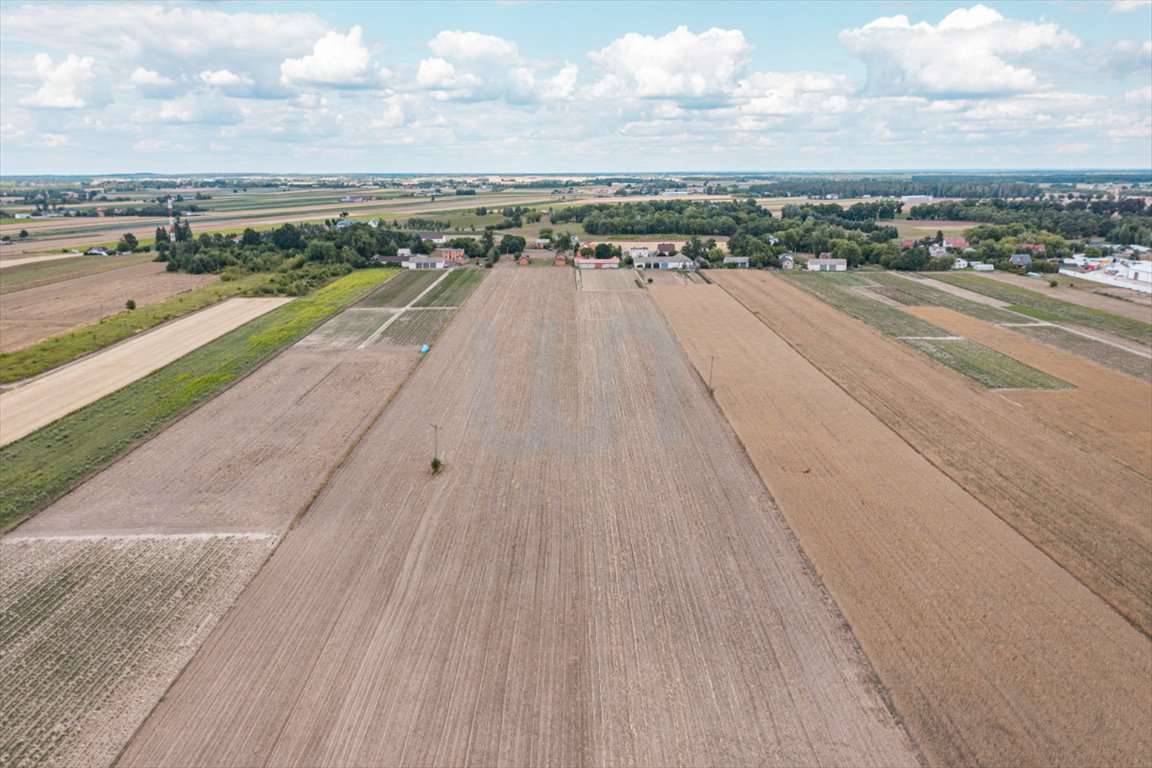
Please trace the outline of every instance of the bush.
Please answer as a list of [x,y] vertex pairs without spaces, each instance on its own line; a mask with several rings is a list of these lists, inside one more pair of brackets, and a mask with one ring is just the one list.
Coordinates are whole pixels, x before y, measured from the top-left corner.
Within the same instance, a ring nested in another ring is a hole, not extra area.
[[131,311],[136,309],[136,302],[130,298],[126,303],[126,309]]
[[431,473],[434,475],[438,474],[441,470],[443,465],[441,460],[437,457],[434,457],[431,461]]

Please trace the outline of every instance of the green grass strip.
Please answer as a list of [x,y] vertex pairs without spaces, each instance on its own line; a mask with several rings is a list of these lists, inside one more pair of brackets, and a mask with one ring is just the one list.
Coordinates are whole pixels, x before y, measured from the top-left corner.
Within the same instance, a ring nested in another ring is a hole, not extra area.
[[234,281],[213,283],[153,304],[107,317],[100,321],[9,353],[0,353],[0,385],[18,381],[47,371],[130,337],[139,332],[258,287],[268,281],[268,275],[260,274],[245,277]]
[[460,306],[479,282],[489,273],[484,269],[462,267],[454,269],[444,280],[413,305],[417,307],[453,307]]
[[313,293],[277,308],[142,379],[31,434],[0,449],[0,531],[7,531],[104,467],[144,439],[157,432],[264,363],[348,305],[354,303],[394,274],[393,270],[372,269],[352,273]]
[[1073,389],[1070,384],[972,340],[936,339],[902,339],[904,343],[919,350],[931,358],[991,389],[1017,389],[1054,390]]
[[1026,288],[975,275],[959,274],[938,274],[934,278],[1007,302],[1014,311],[1051,322],[1069,323],[1106,332],[1146,346],[1152,346],[1152,324],[1097,309],[1066,302]]

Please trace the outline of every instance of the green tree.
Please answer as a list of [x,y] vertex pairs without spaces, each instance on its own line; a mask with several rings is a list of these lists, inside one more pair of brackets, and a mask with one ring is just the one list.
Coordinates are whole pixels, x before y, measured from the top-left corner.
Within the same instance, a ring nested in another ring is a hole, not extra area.
[[117,251],[122,252],[134,252],[138,245],[138,239],[130,232],[124,234],[117,245]]
[[20,239],[24,239],[28,237],[29,235],[28,231],[25,229],[21,229],[18,235]]
[[261,241],[261,237],[259,232],[252,228],[247,228],[243,231],[240,244],[243,246],[255,246],[259,245]]

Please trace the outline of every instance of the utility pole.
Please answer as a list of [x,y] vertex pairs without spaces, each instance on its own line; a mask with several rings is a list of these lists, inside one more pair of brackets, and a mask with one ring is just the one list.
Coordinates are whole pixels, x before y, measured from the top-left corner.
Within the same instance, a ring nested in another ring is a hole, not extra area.
[[710,363],[708,381],[708,387],[709,391],[712,391],[712,378],[714,363],[716,359],[717,359],[715,355],[709,354],[710,359]]

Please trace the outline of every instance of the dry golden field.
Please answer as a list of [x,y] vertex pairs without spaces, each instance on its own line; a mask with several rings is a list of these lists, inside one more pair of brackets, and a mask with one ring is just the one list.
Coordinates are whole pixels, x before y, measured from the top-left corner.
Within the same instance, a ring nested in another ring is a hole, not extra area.
[[[865,651],[913,737],[932,765],[1147,765],[1152,758],[1152,710],[1139,704],[1152,698],[1152,649],[1148,637],[980,501],[998,498],[998,482],[1025,472],[1015,467],[998,468],[995,442],[969,471],[941,472],[941,457],[952,460],[957,446],[1001,429],[1013,440],[1056,436],[1041,425],[1017,434],[1018,422],[1000,423],[993,416],[1018,406],[1005,403],[993,414],[948,409],[933,393],[945,398],[970,390],[961,405],[996,397],[772,276],[724,273],[715,278],[761,315],[760,319],[718,286],[658,286],[651,292],[702,377],[712,375],[716,399]],[[1108,542],[1138,561],[1132,571],[1134,597],[1150,571],[1139,550],[1142,533],[1131,531],[1135,539]],[[1042,512],[1050,497],[1032,497],[1017,510],[1020,515]],[[966,483],[974,476],[988,481],[975,496]],[[1103,542],[1081,541],[1079,545],[1100,548]],[[1100,502],[1105,516],[1117,515]]]

